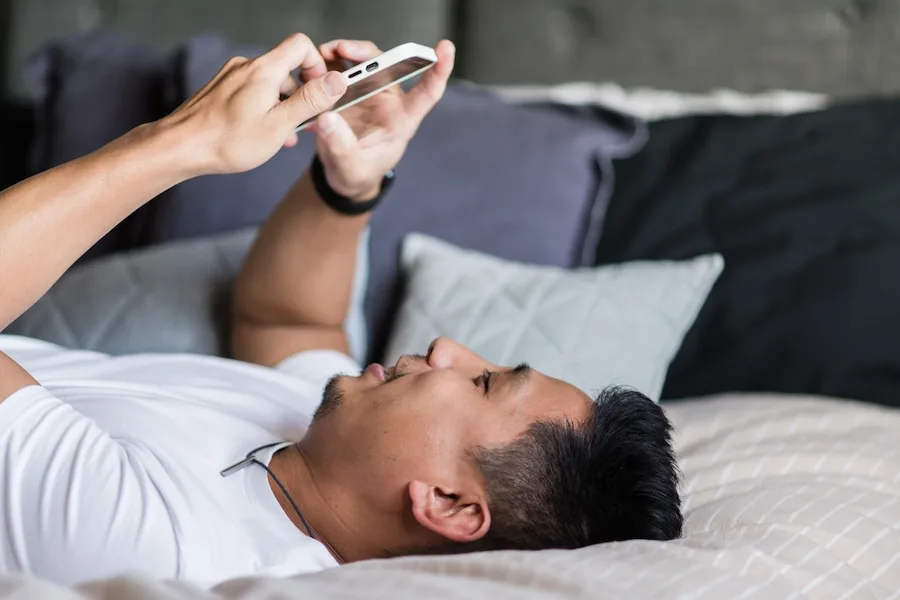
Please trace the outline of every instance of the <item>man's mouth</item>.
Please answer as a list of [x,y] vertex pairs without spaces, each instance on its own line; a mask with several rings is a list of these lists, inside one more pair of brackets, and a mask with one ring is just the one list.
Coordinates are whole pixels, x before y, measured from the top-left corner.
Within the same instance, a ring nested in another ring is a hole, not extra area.
[[371,374],[384,383],[388,381],[385,368],[382,365],[375,363],[369,365],[366,369],[367,373]]
[[392,367],[385,367],[382,365],[377,363],[373,363],[366,368],[364,372],[370,374],[383,383],[387,383],[402,376],[404,373],[397,373],[397,369],[396,365]]

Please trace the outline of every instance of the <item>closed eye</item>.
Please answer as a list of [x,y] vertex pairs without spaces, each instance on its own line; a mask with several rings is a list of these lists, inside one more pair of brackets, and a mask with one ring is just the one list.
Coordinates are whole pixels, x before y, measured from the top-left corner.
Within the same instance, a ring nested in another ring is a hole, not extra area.
[[485,370],[482,375],[478,377],[476,381],[483,389],[485,394],[489,393],[491,381],[493,373],[487,370]]

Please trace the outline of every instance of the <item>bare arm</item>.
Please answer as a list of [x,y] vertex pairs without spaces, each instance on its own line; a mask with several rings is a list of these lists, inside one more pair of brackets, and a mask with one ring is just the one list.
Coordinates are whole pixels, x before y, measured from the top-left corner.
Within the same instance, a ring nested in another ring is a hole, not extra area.
[[[240,273],[234,289],[233,355],[240,360],[273,366],[292,354],[311,349],[333,349],[347,353],[347,341],[342,327],[349,307],[356,261],[358,238],[368,221],[368,215],[351,217],[333,211],[319,199],[308,173],[301,178],[265,224]],[[323,114],[316,123],[317,147],[330,187],[343,196],[358,201],[366,201],[378,195],[385,174],[395,167],[420,123],[442,95],[454,65],[454,47],[443,41],[436,49],[440,62],[406,95],[398,88],[378,95],[339,114]],[[319,47],[322,57],[336,68],[344,60],[360,63],[380,53],[371,42],[338,40]]]
[[0,193],[0,279],[3,283],[0,299],[0,331],[7,326],[39,299],[86,250],[127,216],[155,196],[187,177],[189,172],[174,152],[167,151],[175,140],[174,132],[164,132],[158,125],[141,127],[95,153],[36,176]]
[[235,358],[261,364],[274,365],[293,353],[316,348],[331,348],[347,353],[347,341],[342,327],[348,310],[356,262],[358,237],[368,221],[368,215],[349,217],[334,212],[319,199],[308,172],[300,179],[261,229],[258,238],[246,260],[235,286],[233,345]]
[[[325,66],[319,54],[306,36],[292,36],[272,51],[253,61],[238,58],[229,62],[206,87],[166,119],[139,128],[94,153],[34,177],[0,194],[0,332],[39,299],[85,250],[137,208],[170,187],[192,176],[250,170],[270,159],[292,134],[294,126],[328,107],[343,93],[344,87],[327,92],[324,81]],[[11,359],[0,352],[0,401],[35,381]],[[283,102],[278,102],[278,92],[297,65],[318,78]],[[332,73],[328,79],[336,77],[343,87],[341,76]]]
[[[157,126],[144,126],[95,153],[34,177],[0,193],[0,327],[0,332],[39,299],[88,248],[128,215],[159,193],[177,183],[188,175],[183,163],[179,164],[174,153],[166,151],[171,133],[159,131]],[[0,352],[0,401],[24,386],[36,384],[35,380],[10,358]]]

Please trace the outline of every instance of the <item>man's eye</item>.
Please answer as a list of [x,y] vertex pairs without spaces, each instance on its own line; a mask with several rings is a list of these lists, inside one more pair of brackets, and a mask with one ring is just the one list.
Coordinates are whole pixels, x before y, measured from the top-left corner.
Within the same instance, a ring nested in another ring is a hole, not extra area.
[[489,392],[492,374],[489,370],[485,370],[480,378],[485,393]]

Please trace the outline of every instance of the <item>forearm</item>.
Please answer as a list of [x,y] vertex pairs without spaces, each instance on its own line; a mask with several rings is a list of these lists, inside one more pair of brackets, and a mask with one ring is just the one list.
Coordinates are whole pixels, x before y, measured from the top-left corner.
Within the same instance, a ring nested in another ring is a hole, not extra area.
[[189,167],[175,151],[178,145],[172,132],[160,125],[145,125],[92,154],[33,177],[0,194],[0,330],[6,327],[40,298],[77,259],[98,240],[126,217],[153,197],[190,176]]
[[286,326],[331,329],[340,329],[348,311],[356,263],[358,237],[368,222],[368,215],[351,217],[338,214],[321,201],[312,184],[310,176],[307,172],[287,195],[260,230],[259,235],[244,264],[235,286],[235,316],[237,320],[264,327]]

